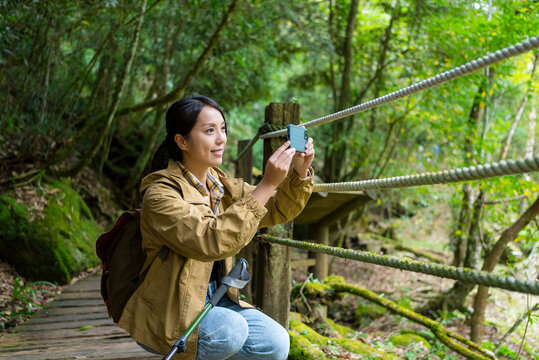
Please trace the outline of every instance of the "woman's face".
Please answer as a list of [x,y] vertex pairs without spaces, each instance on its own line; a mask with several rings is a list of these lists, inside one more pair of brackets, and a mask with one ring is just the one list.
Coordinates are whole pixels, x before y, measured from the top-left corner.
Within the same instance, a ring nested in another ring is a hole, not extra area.
[[178,144],[182,152],[183,164],[188,167],[192,166],[199,168],[217,167],[221,164],[227,140],[226,127],[225,120],[218,110],[210,106],[204,106],[198,116],[196,124],[191,130],[186,138],[181,139]]

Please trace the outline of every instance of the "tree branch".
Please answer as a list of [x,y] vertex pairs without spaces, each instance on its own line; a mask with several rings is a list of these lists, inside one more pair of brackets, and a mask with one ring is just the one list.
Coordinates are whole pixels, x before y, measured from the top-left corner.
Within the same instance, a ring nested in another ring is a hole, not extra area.
[[[340,276],[330,276],[321,283],[314,286],[309,282],[305,287],[305,292],[310,296],[326,301],[339,298],[344,293],[348,293],[360,296],[414,322],[429,328],[440,341],[453,350],[463,356],[469,359],[480,360],[495,359],[494,355],[489,351],[482,348],[477,344],[449,330],[439,323],[435,321],[403,307],[388,299],[380,296],[369,290],[348,284]],[[296,294],[298,285],[291,291]],[[453,339],[465,345],[465,346],[456,343]]]
[[[521,230],[525,227],[536,217],[539,212],[539,196],[532,205],[509,227],[501,234],[500,238],[496,243],[492,249],[485,257],[482,269],[483,271],[492,272],[507,245],[516,238]],[[472,341],[481,341],[483,336],[484,328],[485,311],[489,292],[489,288],[485,286],[479,286],[477,293],[474,299],[474,312],[471,319],[472,331]]]

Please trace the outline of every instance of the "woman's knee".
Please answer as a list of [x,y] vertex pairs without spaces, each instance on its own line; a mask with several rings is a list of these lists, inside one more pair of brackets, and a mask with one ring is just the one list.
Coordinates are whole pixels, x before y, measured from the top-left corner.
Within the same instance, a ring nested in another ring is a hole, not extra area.
[[231,311],[220,311],[223,310],[217,307],[209,312],[207,316],[200,325],[199,329],[198,352],[198,358],[203,359],[213,359],[212,354],[221,358],[225,355],[231,355],[236,353],[241,349],[248,337],[249,333],[248,325],[245,319],[240,315]]
[[285,328],[279,325],[279,330],[276,330],[272,341],[273,355],[272,359],[279,360],[285,360],[288,356],[290,345],[290,340],[289,335]]
[[[252,336],[255,334],[250,334],[249,338],[239,354],[243,354],[248,355],[244,358],[251,358],[270,360],[285,360],[288,356],[290,345],[290,340],[289,335],[285,328],[272,320],[273,324],[266,324],[264,336]],[[243,356],[237,357],[243,359]]]

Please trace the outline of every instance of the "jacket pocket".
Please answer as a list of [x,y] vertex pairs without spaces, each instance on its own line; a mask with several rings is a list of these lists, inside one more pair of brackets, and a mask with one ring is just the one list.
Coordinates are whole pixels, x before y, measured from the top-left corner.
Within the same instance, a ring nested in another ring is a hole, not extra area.
[[172,255],[170,252],[164,260],[159,257],[156,258],[151,265],[145,279],[140,286],[141,287],[140,292],[141,300],[145,302],[148,305],[153,306],[157,306],[160,300],[161,302],[168,297],[169,289],[169,285],[171,281],[171,275]]

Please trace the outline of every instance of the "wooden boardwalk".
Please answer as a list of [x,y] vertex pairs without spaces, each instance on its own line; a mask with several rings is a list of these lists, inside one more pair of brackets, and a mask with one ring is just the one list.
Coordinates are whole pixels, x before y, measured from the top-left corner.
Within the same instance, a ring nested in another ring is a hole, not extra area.
[[116,326],[108,316],[106,308],[100,296],[100,278],[98,274],[80,280],[72,286],[67,288],[33,318],[15,328],[15,333],[5,334],[0,337],[0,359],[19,359],[23,360],[46,359],[161,359],[162,357],[153,355],[145,351],[134,342],[125,331]]

